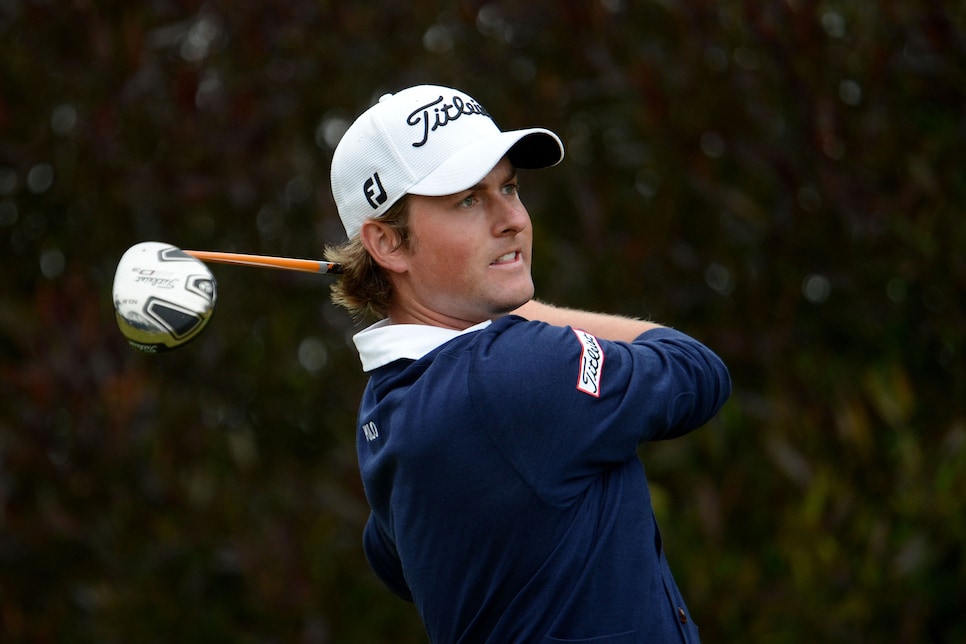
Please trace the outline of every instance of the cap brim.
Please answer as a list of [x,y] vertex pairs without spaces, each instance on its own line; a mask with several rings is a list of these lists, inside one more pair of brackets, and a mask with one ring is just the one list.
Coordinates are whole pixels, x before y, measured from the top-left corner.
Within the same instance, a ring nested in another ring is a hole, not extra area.
[[464,147],[444,161],[423,179],[406,191],[412,194],[427,196],[443,196],[463,191],[477,184],[507,155],[513,167],[524,169],[536,169],[550,167],[559,163],[564,157],[563,145],[555,133],[542,128],[532,128],[498,133],[482,137]]

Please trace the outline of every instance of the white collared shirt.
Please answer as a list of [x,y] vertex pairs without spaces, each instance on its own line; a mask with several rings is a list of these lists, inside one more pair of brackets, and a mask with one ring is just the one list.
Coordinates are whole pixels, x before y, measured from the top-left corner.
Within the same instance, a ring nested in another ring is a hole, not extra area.
[[461,331],[426,325],[412,324],[392,324],[386,318],[370,326],[352,337],[353,341],[360,355],[364,372],[369,372],[399,359],[408,359],[417,360],[450,340],[463,334],[482,330],[491,324],[490,319]]

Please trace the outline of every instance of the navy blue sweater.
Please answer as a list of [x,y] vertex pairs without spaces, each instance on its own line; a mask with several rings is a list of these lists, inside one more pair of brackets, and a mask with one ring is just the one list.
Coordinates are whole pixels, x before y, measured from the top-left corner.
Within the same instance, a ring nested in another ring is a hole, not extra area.
[[644,642],[698,642],[698,632],[667,564],[637,448],[641,442],[674,438],[705,424],[727,400],[732,386],[725,366],[707,347],[671,328],[648,331],[631,343],[599,340],[579,331],[509,316],[479,331],[457,336],[417,360],[401,359],[373,370],[360,407],[357,454],[371,514],[364,533],[364,549],[373,570],[395,594],[414,602],[432,642]]

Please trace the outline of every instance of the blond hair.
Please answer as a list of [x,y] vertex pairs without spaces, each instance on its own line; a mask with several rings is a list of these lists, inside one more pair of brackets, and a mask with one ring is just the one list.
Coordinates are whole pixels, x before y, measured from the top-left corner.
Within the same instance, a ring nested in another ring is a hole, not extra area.
[[[331,298],[333,303],[346,309],[355,320],[386,318],[394,295],[393,285],[386,270],[373,259],[357,235],[348,241],[336,246],[327,246],[324,253],[326,260],[343,264],[343,275],[331,284]],[[410,245],[408,195],[405,195],[378,219],[388,225],[397,235],[400,249],[408,249]]]

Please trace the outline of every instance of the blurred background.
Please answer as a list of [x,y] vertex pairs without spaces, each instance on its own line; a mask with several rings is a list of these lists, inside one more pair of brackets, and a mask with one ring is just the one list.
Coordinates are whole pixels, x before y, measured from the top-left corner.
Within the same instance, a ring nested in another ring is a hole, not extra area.
[[7,642],[423,642],[425,637],[414,610],[381,587],[364,561],[359,538],[368,512],[355,467],[355,409],[366,381],[349,338],[361,327],[328,302],[328,278],[214,264],[219,303],[206,332],[185,348],[160,357],[129,348],[114,322],[110,287],[119,256],[138,241],[159,240],[189,248],[314,257],[344,237],[327,184],[331,154],[348,122],[385,92],[424,82],[454,85],[476,97],[505,128],[545,125],[562,135],[569,154],[557,169],[523,174],[523,195],[536,225],[535,274],[538,296],[559,304],[649,317],[686,331],[718,350],[732,370],[735,394],[715,420],[682,440],[642,447],[672,568],[707,642],[949,642],[966,640],[966,520],[966,7],[958,2],[891,0],[883,2],[616,0],[418,2],[294,0],[263,2],[3,0],[0,4],[0,563],[0,640]]

